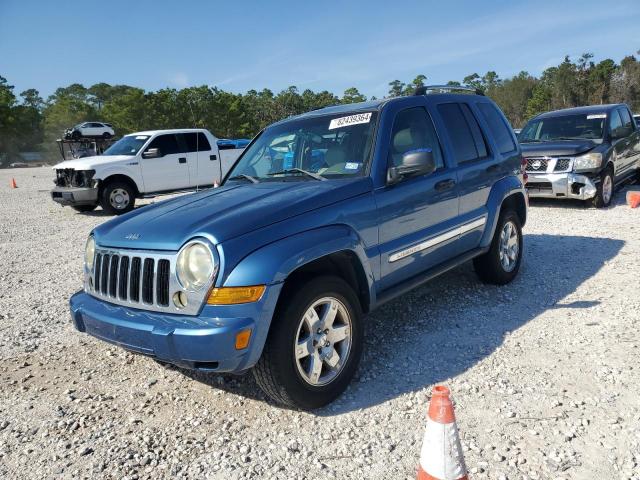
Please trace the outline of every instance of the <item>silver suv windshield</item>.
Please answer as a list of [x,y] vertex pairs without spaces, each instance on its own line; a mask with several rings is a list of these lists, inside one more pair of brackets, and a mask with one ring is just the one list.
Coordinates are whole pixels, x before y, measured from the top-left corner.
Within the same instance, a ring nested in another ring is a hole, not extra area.
[[116,155],[136,155],[138,152],[149,138],[149,135],[130,135],[122,138],[112,145],[106,150],[104,151],[103,155],[111,156]]
[[607,115],[604,113],[561,115],[532,120],[523,128],[518,137],[520,143],[542,142],[560,140],[602,140]]
[[350,177],[363,175],[370,157],[378,112],[355,112],[314,117],[288,121],[268,128],[250,145],[228,175],[228,179],[234,181],[245,180],[249,177],[261,181],[276,181],[291,177],[302,180],[313,180],[319,177],[330,178]]

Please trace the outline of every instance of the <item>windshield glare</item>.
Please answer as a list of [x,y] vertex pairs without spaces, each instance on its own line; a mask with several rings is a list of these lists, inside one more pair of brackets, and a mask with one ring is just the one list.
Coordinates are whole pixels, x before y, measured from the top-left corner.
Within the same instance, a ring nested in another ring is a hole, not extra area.
[[532,120],[525,126],[519,135],[519,141],[523,143],[539,141],[568,140],[578,139],[595,140],[602,139],[603,135],[606,118],[606,114],[602,113],[595,114],[587,114],[565,115]]
[[125,136],[109,147],[102,155],[136,155],[141,148],[150,137],[146,135],[132,135],[130,136]]
[[302,169],[329,178],[336,178],[362,175],[365,170],[371,151],[377,112],[330,115],[291,121],[268,128],[259,137],[245,152],[229,174],[228,178],[246,175],[262,180],[280,180],[284,177],[294,176],[300,179],[310,179],[298,172],[280,173],[293,169]]

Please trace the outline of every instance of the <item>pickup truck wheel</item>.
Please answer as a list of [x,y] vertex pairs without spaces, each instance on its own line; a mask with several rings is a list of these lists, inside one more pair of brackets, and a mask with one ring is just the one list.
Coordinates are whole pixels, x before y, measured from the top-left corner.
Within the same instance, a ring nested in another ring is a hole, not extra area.
[[523,246],[521,223],[517,214],[513,211],[506,211],[501,214],[488,252],[474,259],[474,269],[481,280],[486,283],[501,285],[511,282],[516,276],[520,268],[522,258]]
[[607,208],[611,203],[614,192],[614,183],[613,174],[610,168],[608,168],[602,172],[600,176],[600,180],[596,190],[596,195],[593,200],[593,203],[596,208]]
[[364,338],[360,303],[353,289],[343,280],[329,275],[309,281],[293,291],[283,292],[285,303],[276,311],[261,358],[254,368],[253,373],[258,384],[267,395],[277,402],[295,408],[310,410],[325,406],[337,397],[346,389],[356,370],[361,356]]
[[98,205],[74,205],[76,206],[72,206],[72,207],[75,211],[83,213],[90,212],[96,209]]
[[100,203],[104,211],[112,215],[120,215],[129,212],[134,208],[135,200],[135,192],[129,183],[122,181],[116,180],[108,183],[101,189],[100,198]]

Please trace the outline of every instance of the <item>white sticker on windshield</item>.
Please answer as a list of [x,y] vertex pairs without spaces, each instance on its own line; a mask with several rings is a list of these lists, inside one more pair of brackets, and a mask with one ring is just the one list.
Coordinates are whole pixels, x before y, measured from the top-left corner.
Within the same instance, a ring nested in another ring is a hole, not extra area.
[[329,130],[330,130],[342,127],[354,125],[358,124],[369,123],[371,116],[371,112],[370,112],[333,119],[332,119],[329,126]]
[[606,118],[606,114],[602,113],[604,114],[595,114],[587,115],[587,118],[588,120],[593,119],[599,119]]
[[360,163],[354,162],[347,162],[345,165],[345,169],[348,170],[356,170],[360,167]]
[[138,140],[145,140],[150,137],[147,136],[136,136],[135,139]]

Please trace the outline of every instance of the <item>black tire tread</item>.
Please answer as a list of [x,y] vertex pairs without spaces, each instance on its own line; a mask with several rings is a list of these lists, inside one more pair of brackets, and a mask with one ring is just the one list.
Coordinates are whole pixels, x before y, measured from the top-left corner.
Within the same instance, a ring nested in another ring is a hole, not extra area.
[[[483,283],[498,285],[504,285],[511,282],[517,276],[522,260],[523,253],[521,222],[517,213],[510,209],[505,211],[501,211],[496,227],[489,251],[473,260],[474,269],[477,275]],[[518,264],[512,272],[505,272],[501,267],[496,260],[497,250],[499,247],[500,233],[504,224],[508,220],[513,221],[517,226],[520,237],[520,248]]]

